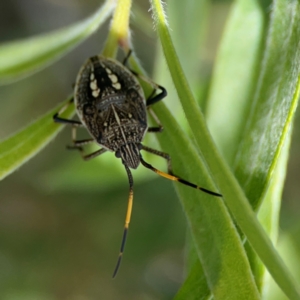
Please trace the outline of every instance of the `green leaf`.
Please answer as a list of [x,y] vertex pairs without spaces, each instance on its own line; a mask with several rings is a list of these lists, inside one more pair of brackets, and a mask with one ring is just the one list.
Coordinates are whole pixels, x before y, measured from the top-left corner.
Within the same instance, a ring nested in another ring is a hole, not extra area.
[[[204,271],[209,288],[213,292],[215,299],[258,299],[259,297],[243,247],[236,230],[233,225],[224,203],[218,199],[177,184],[181,200],[188,219],[188,223],[193,235],[193,237]],[[193,143],[180,128],[170,113],[168,112],[163,104],[159,104],[153,108],[158,116],[163,122],[165,129],[164,133],[159,136],[159,140],[164,150],[171,154],[173,164],[175,173],[180,171],[179,175],[191,181],[195,180],[203,186],[212,189],[213,185],[211,178],[200,158],[199,154],[193,146]],[[200,281],[203,285],[204,289],[197,288],[198,284],[193,281],[193,285],[189,285],[183,288],[177,299],[194,299],[201,298],[205,299],[208,295],[207,290],[207,285],[201,276]],[[197,277],[191,278],[199,278],[196,272]]]
[[206,278],[203,270],[199,260],[194,264],[194,265],[189,274],[187,278],[177,294],[174,299],[175,300],[185,299],[186,300],[206,300],[211,299],[211,293],[209,287],[208,289]]
[[[171,35],[178,53],[181,58],[181,62],[186,75],[189,79],[193,88],[193,92],[195,92],[199,84],[199,75],[201,52],[202,47],[205,41],[209,8],[209,0],[187,0],[185,1],[169,1],[167,8],[170,26],[172,28]],[[186,22],[178,22],[178,20],[189,20]],[[189,49],[188,56],[186,49]]]
[[[210,291],[212,291],[216,299],[259,299],[258,293],[255,285],[242,243],[234,226],[222,199],[211,196],[181,185],[176,184],[188,221],[193,237],[194,242],[204,270]],[[214,190],[211,178],[192,143],[186,136],[166,107],[162,103],[155,106],[155,111],[159,118],[164,121],[165,128],[164,133],[159,136],[159,140],[164,150],[171,154],[173,167],[176,174],[193,182],[200,184],[206,188]],[[196,296],[192,290],[190,294]]]
[[[278,244],[278,249],[281,254],[285,259],[286,263],[287,263],[294,274],[295,278],[300,278],[300,271],[298,262],[300,261],[300,255],[299,246],[295,242],[299,236],[299,230],[297,231],[292,230],[292,232],[282,232],[279,239]],[[264,300],[290,300],[286,296],[278,287],[269,274],[265,274],[267,275],[267,283],[266,290],[264,290],[262,296]]]
[[[283,163],[279,161],[279,157],[288,155],[288,146],[283,149],[283,144],[288,142],[288,134],[299,97],[299,80],[300,66],[299,43],[300,32],[298,26],[300,18],[300,7],[297,1],[287,3],[286,1],[276,1],[274,6],[265,52],[264,59],[254,100],[255,105],[252,110],[239,151],[239,155],[235,163],[238,178],[245,189],[253,207],[257,209],[263,200],[263,204],[259,214],[262,223],[275,243],[278,232],[278,219],[282,189],[287,161]],[[256,267],[260,274],[255,277],[261,282],[262,289],[266,292],[269,281],[265,279],[265,273],[258,260]],[[248,162],[244,159],[248,156]],[[249,157],[251,162],[249,165]]]
[[[273,243],[277,245],[279,222],[280,211],[281,205],[282,193],[284,185],[287,166],[289,154],[292,130],[290,130],[282,149],[280,155],[278,159],[277,164],[265,197],[261,206],[258,214],[258,218],[265,229],[268,233]],[[263,297],[270,292],[269,284],[270,285],[269,275],[266,271],[260,260],[256,262],[255,267],[257,271],[255,275],[258,285],[262,292]]]
[[276,165],[281,150],[293,118],[298,101],[299,93],[300,55],[299,49],[300,31],[299,27],[300,15],[300,6],[298,1],[279,0],[274,2],[274,6],[272,10],[271,23],[268,32],[268,36],[266,40],[265,50],[254,99],[252,99],[253,105],[247,119],[247,122],[234,164],[235,171],[236,175],[244,189],[254,209],[257,209],[268,186],[271,175]]
[[[295,21],[296,15],[296,2],[288,4],[284,1],[276,1],[270,21],[268,3],[263,7],[260,2],[237,1],[235,5],[227,26],[216,64],[209,101],[208,112],[208,121],[214,137],[231,166],[239,149],[239,158],[235,163],[237,172],[236,177],[244,186],[246,180],[249,186],[247,195],[256,211],[264,196],[265,190],[270,184],[271,176],[278,159],[278,154],[286,137],[286,128],[290,127],[291,118],[294,113],[297,97],[292,96],[296,91],[297,71],[292,72],[293,68],[299,68],[299,59],[297,59],[298,38],[291,38],[292,35],[298,35],[295,31],[298,21]],[[269,223],[267,232],[273,237],[276,233],[278,227],[279,199],[281,192],[280,188],[284,180],[281,174],[286,172],[283,164],[279,170],[281,182],[277,181],[277,192],[268,191],[268,195],[263,204],[263,210],[268,211],[267,219],[272,220],[272,227]],[[277,93],[281,85],[288,96],[286,100],[287,104],[284,117],[282,111],[282,94]],[[257,282],[263,282],[262,269],[258,274],[255,270],[260,269],[260,264],[254,258],[253,266]],[[252,154],[267,157],[268,161],[259,159],[254,160],[250,158]],[[282,72],[288,56],[293,63],[286,66],[286,72]],[[258,183],[250,180],[257,174],[260,178]],[[244,171],[251,175],[242,178],[239,173]],[[246,134],[244,130],[246,125],[252,124]],[[261,142],[257,142],[257,138],[253,138],[255,131]],[[241,149],[241,143],[244,147],[245,153]],[[263,25],[269,25],[268,31]],[[263,143],[269,146],[261,148]],[[257,113],[248,114],[251,110]],[[294,74],[291,81],[290,74]],[[243,154],[244,159],[240,160]],[[256,167],[259,172],[255,172]],[[248,170],[252,168],[253,172]]]
[[[207,33],[208,17],[211,3],[207,0],[189,0],[181,2],[169,1],[167,9],[172,38],[181,59],[181,63],[184,71],[189,80],[194,95],[204,103],[207,86],[207,78],[198,77],[202,66],[202,62],[201,55],[203,51],[203,46]],[[187,249],[185,257],[186,261],[185,266],[187,272],[191,271],[186,281],[181,288],[179,292],[180,297],[200,298],[206,299],[210,293],[203,270],[198,258],[191,236],[188,232],[186,247]],[[185,130],[189,130],[188,125],[171,78],[163,56],[162,51],[158,51],[158,55],[156,55],[156,68],[155,77],[158,82],[168,89],[168,97],[164,102]],[[178,21],[184,19],[189,21],[183,22]],[[192,271],[189,269],[195,264]]]
[[[209,96],[207,101],[206,114],[208,124],[215,141],[222,153],[229,163],[232,164],[239,140],[246,120],[245,116],[251,103],[250,101],[257,75],[260,58],[263,50],[261,46],[267,22],[267,14],[260,3],[256,1],[249,1],[237,0],[232,6],[226,25],[219,49],[211,82]],[[192,276],[188,276],[183,286],[194,285]],[[202,268],[199,268],[197,276],[202,277]]]
[[[265,265],[276,281],[287,295],[292,299],[300,299],[300,295],[294,282],[282,261],[265,232],[260,225],[255,216],[241,188],[229,168],[216,149],[205,124],[203,117],[192,95],[187,82],[180,65],[172,43],[165,19],[160,1],[154,1],[153,10],[157,28],[169,68],[176,88],[181,101],[200,153],[202,153],[208,166],[223,194],[227,204],[236,221]],[[202,258],[200,252],[199,256],[206,274],[208,282],[211,288],[214,287],[210,281],[209,272],[214,272],[206,268],[207,260]],[[214,296],[216,291],[212,289]],[[229,289],[227,296],[230,295]]]
[[[39,119],[24,129],[5,140],[0,142],[0,179],[4,178],[10,174],[40,151],[48,144],[50,140],[54,138],[63,127],[64,126],[54,123],[53,119],[53,115],[59,111],[59,110],[65,103],[59,105]],[[70,118],[74,113],[74,105],[72,105],[64,112],[63,117]]]
[[107,0],[94,14],[85,20],[59,30],[33,37],[6,43],[0,45],[0,84],[5,84],[22,78],[36,72],[59,58],[68,52],[96,31],[99,27],[109,16],[115,5],[115,0]]
[[218,51],[210,87],[209,96],[207,102],[206,115],[209,128],[214,139],[219,148],[230,165],[232,165],[240,142],[251,105],[257,81],[263,49],[262,44],[265,39],[269,7],[264,8],[259,1],[251,1],[237,0],[232,7]]

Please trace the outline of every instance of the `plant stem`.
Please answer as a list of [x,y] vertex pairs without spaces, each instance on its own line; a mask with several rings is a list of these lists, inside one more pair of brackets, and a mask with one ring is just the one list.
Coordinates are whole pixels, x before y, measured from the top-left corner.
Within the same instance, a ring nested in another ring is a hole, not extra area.
[[131,0],[118,0],[111,23],[109,34],[104,47],[102,54],[106,57],[115,57],[117,52],[118,45],[123,48],[127,53],[130,48],[130,34],[129,25],[131,6]]

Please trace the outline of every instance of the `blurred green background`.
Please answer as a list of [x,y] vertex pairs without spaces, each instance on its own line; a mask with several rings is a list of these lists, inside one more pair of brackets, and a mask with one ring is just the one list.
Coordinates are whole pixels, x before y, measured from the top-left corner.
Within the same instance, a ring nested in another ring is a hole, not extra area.
[[[0,193],[0,299],[8,300],[29,299],[70,299],[74,300],[97,299],[172,299],[184,279],[184,250],[186,227],[185,218],[171,182],[158,177],[150,172],[141,168],[133,173],[135,181],[135,198],[132,219],[123,262],[116,280],[111,279],[120,245],[127,203],[128,181],[121,163],[111,152],[89,162],[82,161],[78,153],[65,151],[65,145],[70,142],[70,128],[65,128],[62,133],[39,154],[16,172],[1,182]],[[100,52],[107,33],[107,23],[94,35],[66,56],[44,70],[30,77],[9,85],[0,87],[0,139],[4,139],[61,102],[70,94],[79,68],[87,58]],[[50,31],[83,19],[96,9],[102,1],[66,0],[14,0],[0,2],[0,43]],[[292,263],[299,259],[300,241],[299,200],[300,188],[299,183],[299,164],[300,132],[296,122],[293,139],[286,183],[283,198],[279,244]],[[231,1],[212,1],[207,12],[206,38],[199,52],[199,74],[202,84],[199,90],[199,99],[205,96],[217,49]],[[138,56],[148,73],[152,74],[157,51],[157,42],[148,11],[148,0],[134,1],[135,10],[132,19],[132,29],[133,43]],[[164,163],[147,155],[147,160],[160,167],[166,168]],[[152,144],[153,139],[147,139],[148,145]]]

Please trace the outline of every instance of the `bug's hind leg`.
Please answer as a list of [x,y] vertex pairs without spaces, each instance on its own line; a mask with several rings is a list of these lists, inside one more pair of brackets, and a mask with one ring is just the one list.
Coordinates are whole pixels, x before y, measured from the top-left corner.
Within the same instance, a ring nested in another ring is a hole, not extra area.
[[218,193],[212,191],[197,185],[186,180],[178,176],[166,173],[157,169],[148,163],[140,156],[140,160],[142,165],[147,168],[151,170],[157,174],[167,179],[181,183],[187,186],[191,187],[195,189],[201,190],[201,191],[214,196],[218,197],[222,197],[222,195]]
[[170,180],[179,182],[183,184],[202,191],[208,194],[218,197],[222,197],[222,195],[220,194],[207,189],[199,186],[173,174],[171,164],[171,159],[169,155],[169,154],[150,148],[143,145],[142,146],[142,150],[144,150],[155,155],[157,155],[166,159],[168,164],[168,173],[166,173],[157,169],[143,160],[142,156],[140,156],[140,160],[143,166],[151,170],[161,176],[165,178]]
[[142,145],[142,150],[144,150],[150,153],[161,157],[165,159],[166,159],[167,162],[168,174],[174,175],[173,174],[171,160],[171,158],[169,154],[161,151],[159,151],[155,149]]
[[166,173],[157,169],[149,164],[143,160],[142,156],[140,156],[141,163],[147,168],[151,170],[161,176],[170,180],[179,182],[183,184],[202,191],[208,194],[218,197],[222,197],[222,195],[220,194],[207,189],[199,186],[173,174],[172,170],[171,161],[171,157],[167,153],[159,151],[155,149],[150,148],[146,146],[142,145],[142,150],[144,150],[155,155],[162,157],[166,159],[168,164],[168,173]]

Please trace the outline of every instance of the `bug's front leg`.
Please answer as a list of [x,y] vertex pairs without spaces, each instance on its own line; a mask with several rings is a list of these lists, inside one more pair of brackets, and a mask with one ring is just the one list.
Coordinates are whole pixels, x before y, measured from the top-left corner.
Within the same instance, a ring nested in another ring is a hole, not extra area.
[[53,118],[54,122],[62,124],[66,124],[78,127],[83,127],[83,124],[79,121],[62,118],[59,117],[59,115],[60,115],[74,102],[74,98],[72,97],[59,111],[55,114],[54,114]]

